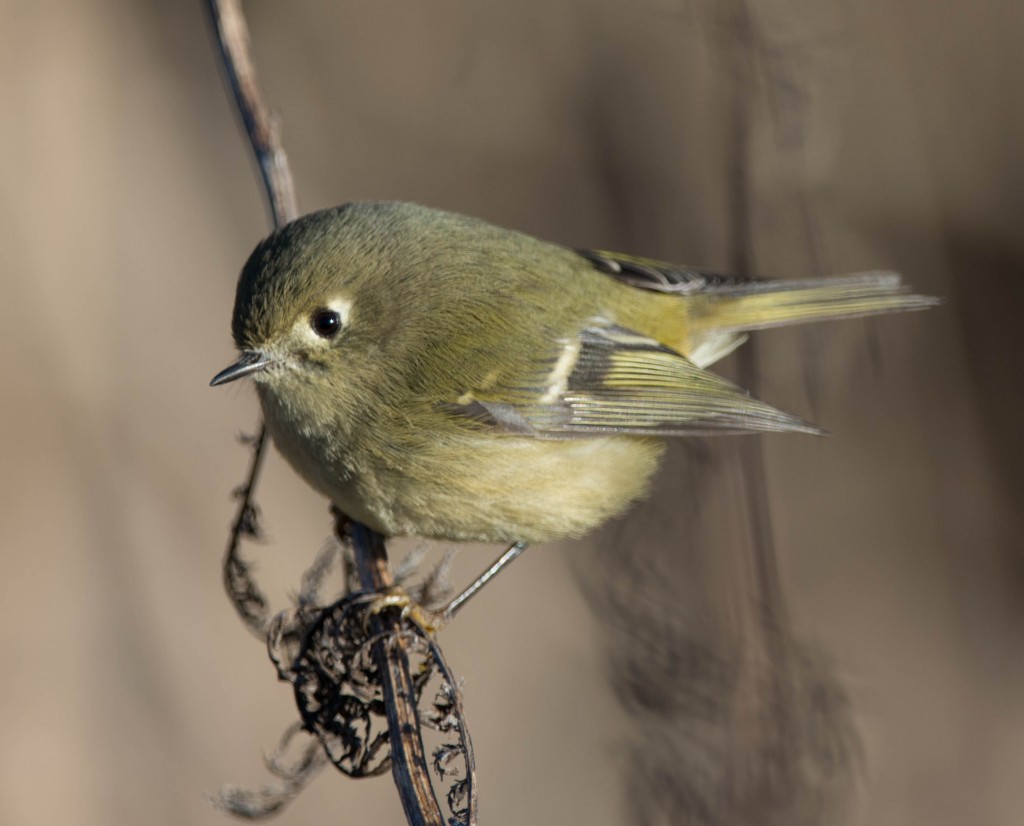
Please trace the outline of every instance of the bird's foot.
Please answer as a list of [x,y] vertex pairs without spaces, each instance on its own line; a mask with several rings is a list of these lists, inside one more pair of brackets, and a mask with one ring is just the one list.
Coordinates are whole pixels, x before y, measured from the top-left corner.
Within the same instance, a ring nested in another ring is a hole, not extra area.
[[395,585],[380,593],[367,595],[365,599],[369,604],[366,614],[366,621],[386,610],[395,608],[400,609],[400,616],[403,621],[409,621],[431,636],[443,629],[464,605],[510,563],[524,552],[529,543],[519,541],[512,544],[496,561],[465,589],[439,609],[431,609],[426,607],[409,593],[402,585]]
[[396,585],[383,592],[367,597],[369,603],[366,614],[367,620],[389,609],[400,609],[400,620],[409,621],[432,637],[445,626],[451,617],[446,610],[435,610],[427,608],[414,599],[404,587]]

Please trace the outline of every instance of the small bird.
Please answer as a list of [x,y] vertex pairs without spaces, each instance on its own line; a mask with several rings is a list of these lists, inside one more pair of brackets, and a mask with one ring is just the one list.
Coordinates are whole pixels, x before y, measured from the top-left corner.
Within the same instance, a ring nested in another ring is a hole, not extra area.
[[747,331],[804,322],[928,308],[938,300],[910,293],[894,273],[878,272],[811,280],[761,280],[737,278],[614,253],[572,250],[467,217],[405,203],[351,203],[305,216],[276,231],[255,248],[238,281],[232,324],[240,358],[212,379],[213,386],[252,376],[274,444],[298,473],[348,516],[385,535],[447,540],[540,542],[585,534],[644,495],[668,437],[758,431],[820,432],[813,424],[773,408],[705,369],[743,343]]

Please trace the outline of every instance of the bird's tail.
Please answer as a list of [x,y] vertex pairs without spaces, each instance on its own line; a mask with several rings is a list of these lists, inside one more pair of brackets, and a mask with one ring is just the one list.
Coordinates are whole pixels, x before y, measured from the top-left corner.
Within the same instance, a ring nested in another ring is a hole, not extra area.
[[876,271],[818,279],[738,282],[718,285],[692,298],[694,302],[690,309],[691,324],[701,331],[739,332],[799,323],[925,309],[942,302],[937,298],[913,294],[896,273]]

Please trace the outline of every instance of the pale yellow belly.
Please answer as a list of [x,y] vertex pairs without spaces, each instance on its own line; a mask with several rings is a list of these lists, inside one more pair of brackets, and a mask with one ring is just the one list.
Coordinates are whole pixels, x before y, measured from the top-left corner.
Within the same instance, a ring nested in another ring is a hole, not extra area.
[[656,469],[663,447],[660,441],[621,436],[555,441],[518,437],[478,436],[473,447],[460,451],[458,461],[430,467],[410,456],[403,473],[363,471],[349,482],[335,486],[330,496],[343,511],[388,535],[411,535],[445,540],[520,541],[539,542],[582,535],[621,511],[646,492],[649,479]]
[[271,394],[261,394],[267,425],[280,452],[307,482],[331,499],[347,515],[388,536],[410,536],[453,541],[545,541],[582,535],[620,512],[645,493],[663,450],[662,440],[627,436],[547,440],[476,430],[430,438],[422,434],[401,448],[371,438],[343,440],[338,433],[305,433]]

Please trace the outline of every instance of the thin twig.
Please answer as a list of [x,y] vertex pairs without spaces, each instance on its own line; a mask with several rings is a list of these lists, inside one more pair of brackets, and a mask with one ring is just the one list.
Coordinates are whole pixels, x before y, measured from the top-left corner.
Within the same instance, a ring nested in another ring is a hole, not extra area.
[[277,229],[299,217],[299,211],[289,164],[280,139],[276,121],[268,106],[258,82],[248,29],[239,0],[206,0],[206,5],[212,20],[224,69],[247,135],[260,168],[273,224]]
[[[275,229],[299,217],[298,207],[288,161],[280,141],[277,126],[259,86],[247,26],[239,0],[206,0],[223,66],[263,180],[266,197]],[[444,821],[430,785],[429,774],[420,735],[416,703],[405,645],[397,619],[389,621],[380,613],[371,620],[385,636],[375,647],[382,666],[382,683],[389,724],[393,773],[410,825],[443,826]],[[254,442],[254,456],[247,481],[239,492],[240,506],[232,527],[225,563],[226,580],[230,585],[229,569],[253,587],[245,594],[260,610],[244,612],[233,589],[228,589],[248,627],[266,632],[266,600],[246,575],[248,567],[239,555],[240,538],[249,533],[255,511],[252,497],[266,441],[265,425]],[[352,536],[359,576],[363,586],[379,593],[393,585],[383,537],[358,524],[349,522],[339,515],[339,527],[347,522]]]
[[[289,165],[273,118],[258,83],[246,21],[239,0],[206,0],[205,4],[213,27],[223,69],[264,182],[263,188],[274,227],[279,228],[298,217],[299,212]],[[247,533],[246,526],[252,524],[255,509],[253,497],[266,442],[266,427],[261,423],[254,445],[252,460],[246,481],[239,491],[239,503],[230,533],[224,564],[225,585],[247,627],[259,636],[264,635],[269,617],[266,600],[247,575],[249,567],[240,554],[241,538]],[[238,582],[246,582],[246,592],[239,599]]]
[[251,565],[240,555],[241,537],[259,538],[261,534],[258,508],[253,498],[254,489],[265,452],[266,428],[261,424],[257,436],[251,439],[252,458],[245,483],[234,492],[239,504],[229,535],[229,540],[222,566],[222,576],[225,589],[247,628],[259,637],[265,636],[269,622],[268,600],[258,586],[251,574]]

